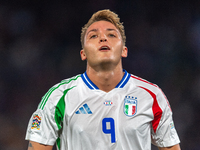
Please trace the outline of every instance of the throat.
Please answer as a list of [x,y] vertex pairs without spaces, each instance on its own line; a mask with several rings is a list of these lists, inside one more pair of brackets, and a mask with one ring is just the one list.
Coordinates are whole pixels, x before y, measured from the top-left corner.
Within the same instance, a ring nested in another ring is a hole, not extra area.
[[115,88],[119,82],[120,82],[123,77],[124,73],[121,68],[121,71],[104,71],[94,72],[92,73],[87,71],[88,76],[93,83],[101,90],[107,92],[108,92]]

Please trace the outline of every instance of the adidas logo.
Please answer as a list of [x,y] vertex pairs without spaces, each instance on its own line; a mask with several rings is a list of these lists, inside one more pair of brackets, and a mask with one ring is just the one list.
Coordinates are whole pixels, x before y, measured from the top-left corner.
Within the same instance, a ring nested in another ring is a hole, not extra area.
[[86,103],[85,105],[84,103],[83,107],[80,107],[79,110],[78,110],[74,113],[79,114],[92,114],[92,112]]

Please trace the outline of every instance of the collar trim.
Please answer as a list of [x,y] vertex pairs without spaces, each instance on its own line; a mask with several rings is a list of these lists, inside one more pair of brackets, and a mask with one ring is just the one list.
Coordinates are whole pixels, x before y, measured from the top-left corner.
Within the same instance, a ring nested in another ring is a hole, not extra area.
[[[91,81],[87,75],[87,74],[85,71],[82,75],[81,73],[81,77],[84,82],[90,89],[95,90],[99,90],[99,88]],[[123,70],[124,74],[123,78],[122,79],[117,85],[115,88],[123,88],[126,84],[130,78],[131,75],[125,70]]]

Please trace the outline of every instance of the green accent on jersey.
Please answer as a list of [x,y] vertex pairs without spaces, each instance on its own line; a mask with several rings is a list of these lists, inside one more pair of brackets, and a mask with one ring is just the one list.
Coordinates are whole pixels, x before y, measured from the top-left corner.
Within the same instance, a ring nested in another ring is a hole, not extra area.
[[56,141],[57,148],[60,150],[60,139],[59,137]]
[[55,87],[50,88],[48,92],[43,96],[41,101],[38,107],[38,108],[43,110],[45,105],[48,100],[48,99],[53,92],[54,91],[62,85],[65,84],[69,84],[71,81],[79,79],[77,78],[82,76],[80,75],[78,75],[74,77],[67,80],[60,81],[62,82]]
[[[65,112],[65,95],[66,95],[68,91],[77,86],[74,86],[68,89],[63,92],[63,95],[60,99],[56,106],[55,113],[55,119],[57,126],[59,130],[61,129],[64,116]],[[59,137],[56,141],[57,146],[59,150],[60,150],[60,139]]]
[[65,110],[65,96],[69,90],[70,90],[75,87],[77,86],[74,86],[68,89],[63,92],[63,95],[60,99],[56,106],[55,113],[55,120],[59,130],[60,128],[61,130],[61,122],[63,121]]

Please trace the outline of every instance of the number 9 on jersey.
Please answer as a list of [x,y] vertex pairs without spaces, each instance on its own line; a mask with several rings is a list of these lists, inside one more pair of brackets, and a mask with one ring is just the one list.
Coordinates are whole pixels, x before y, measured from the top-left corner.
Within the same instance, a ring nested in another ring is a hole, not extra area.
[[102,129],[105,134],[110,134],[111,136],[111,143],[115,143],[116,142],[115,135],[115,128],[114,119],[112,118],[104,118],[102,121]]

